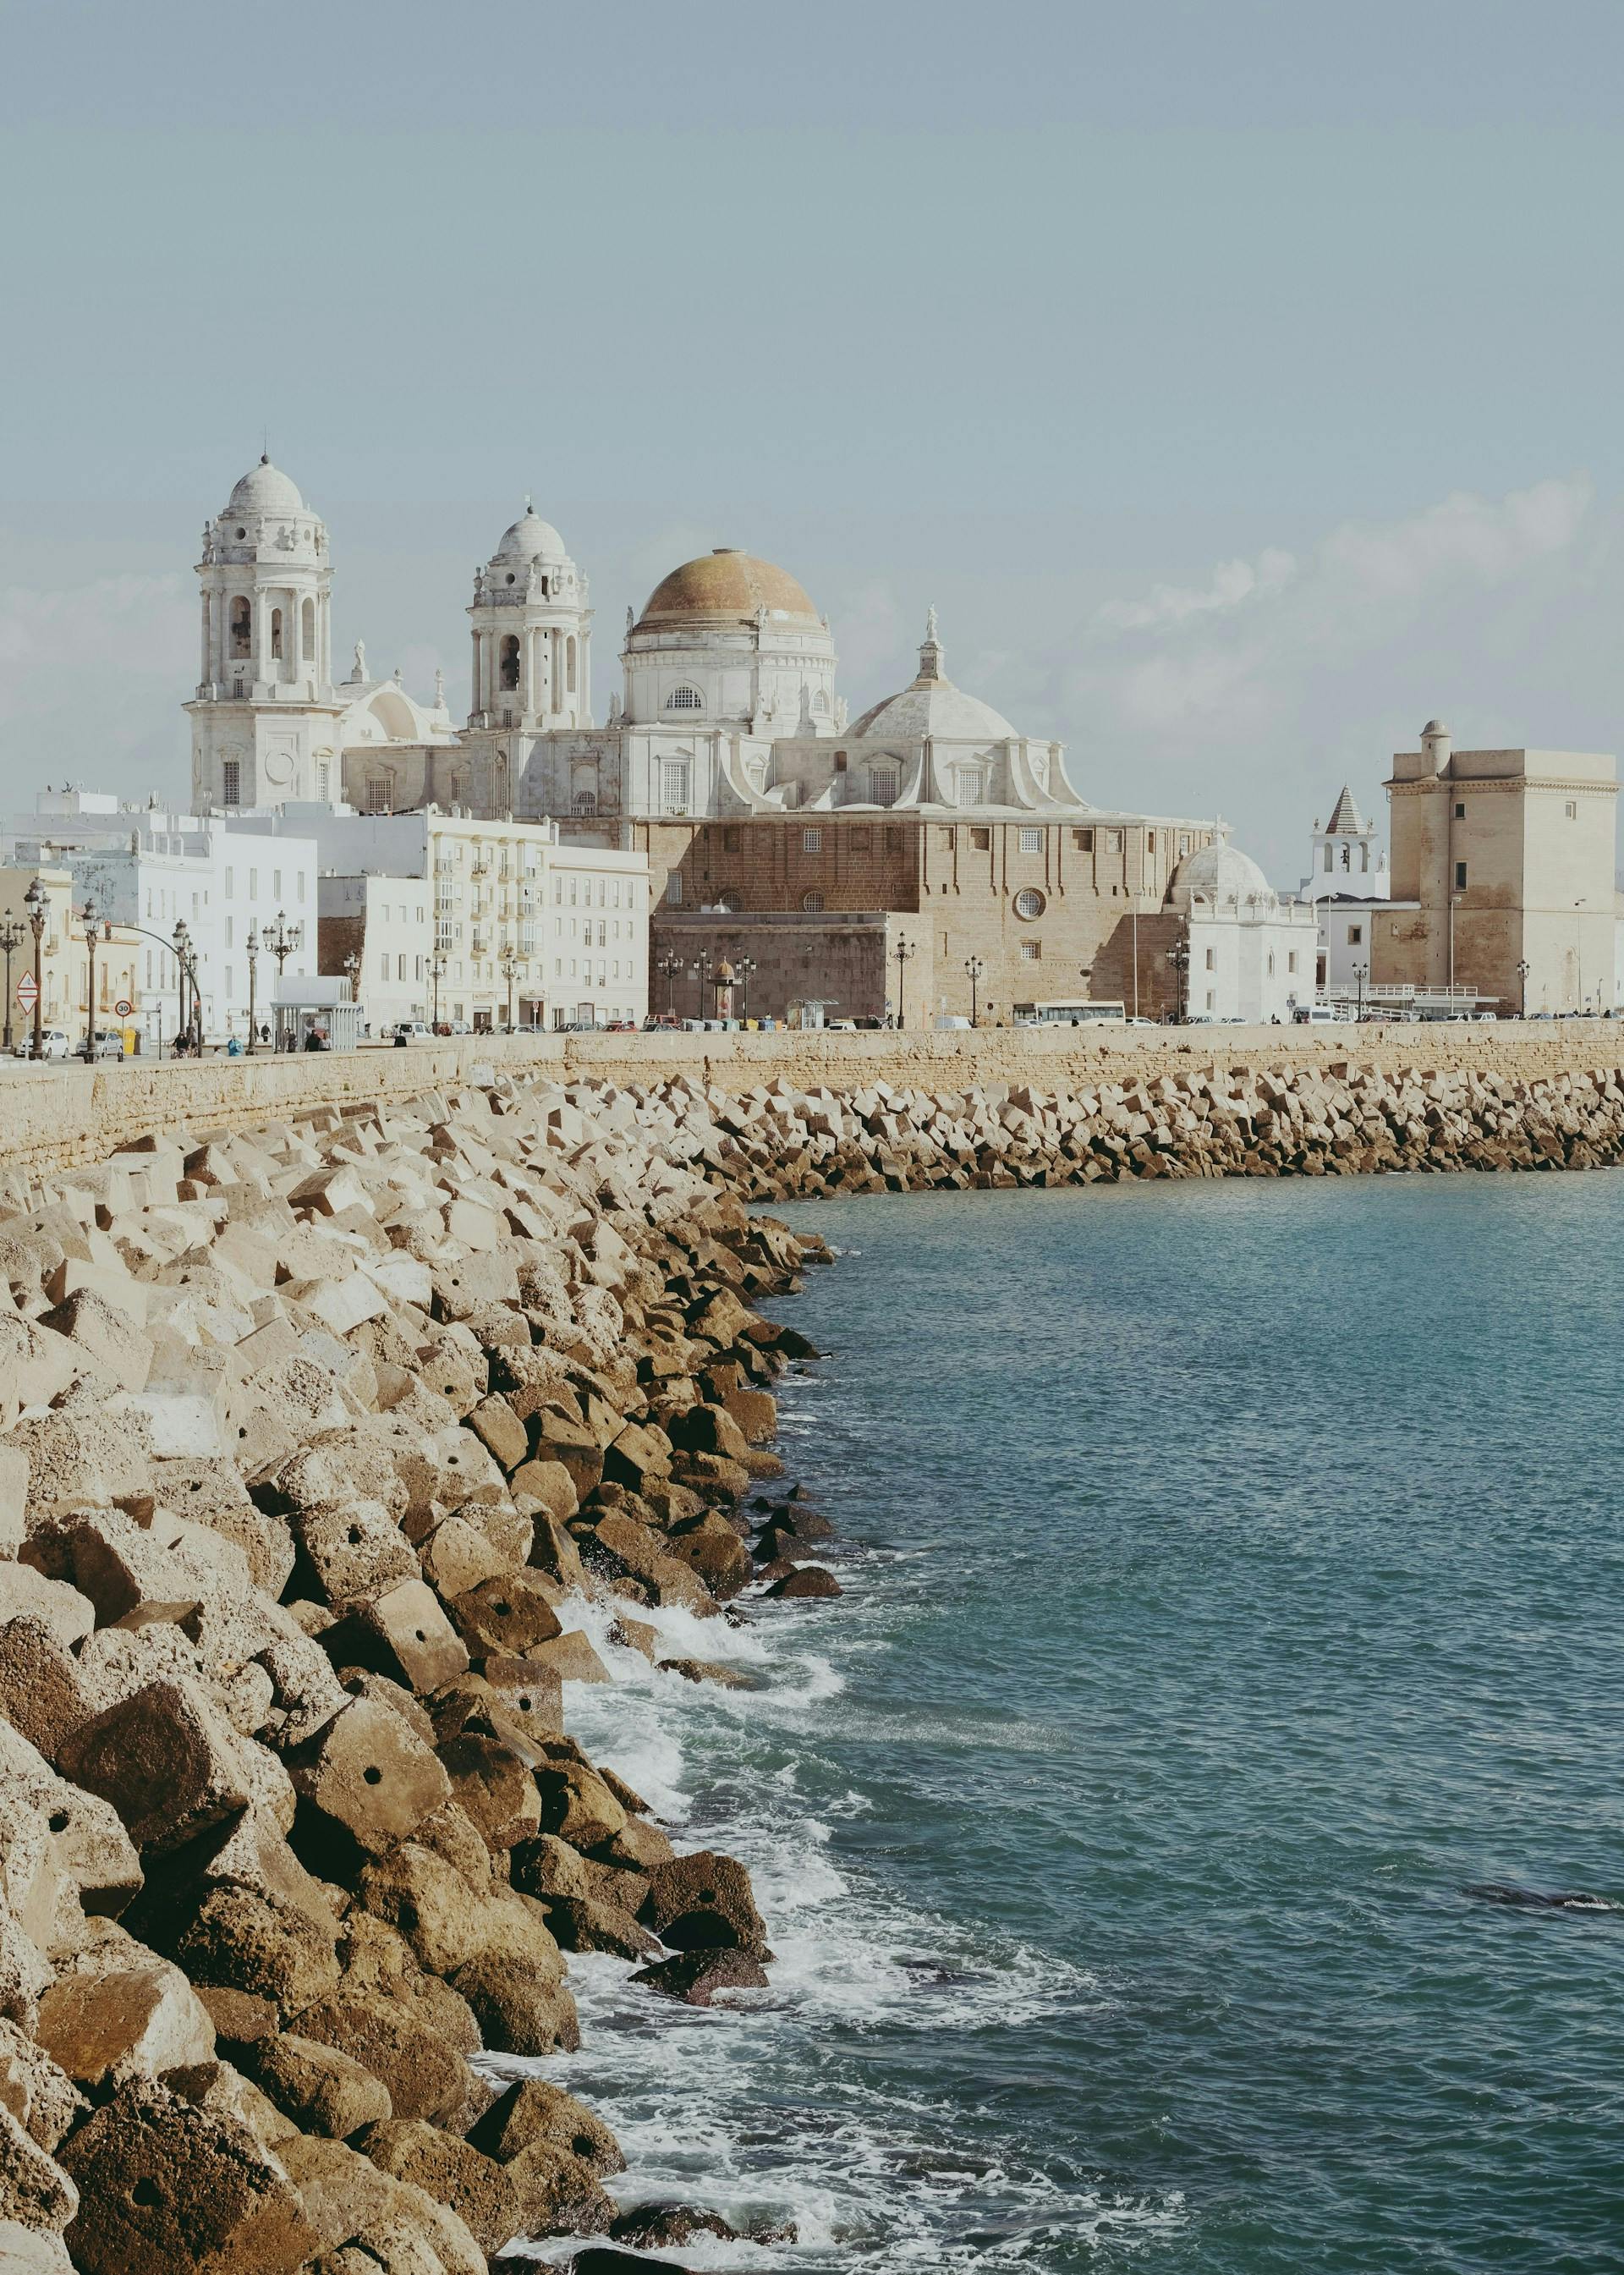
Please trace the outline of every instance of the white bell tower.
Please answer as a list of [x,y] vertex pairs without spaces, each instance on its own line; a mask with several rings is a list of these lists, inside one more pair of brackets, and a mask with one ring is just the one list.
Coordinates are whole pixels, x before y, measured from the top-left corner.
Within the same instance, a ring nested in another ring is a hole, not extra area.
[[1364,899],[1388,898],[1392,890],[1386,854],[1379,843],[1376,825],[1363,818],[1348,787],[1343,787],[1328,824],[1322,829],[1317,820],[1314,826],[1311,875],[1304,882],[1304,892],[1311,900],[1342,896]]
[[264,457],[237,483],[225,509],[206,526],[200,563],[200,676],[194,699],[185,707],[193,721],[193,805],[197,812],[337,796],[336,722],[343,708],[333,692],[330,649],[330,565],[326,529],[290,479]]

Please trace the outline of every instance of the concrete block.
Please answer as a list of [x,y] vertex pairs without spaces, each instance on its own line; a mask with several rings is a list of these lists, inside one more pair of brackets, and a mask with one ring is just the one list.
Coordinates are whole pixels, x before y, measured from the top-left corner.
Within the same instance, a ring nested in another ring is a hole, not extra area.
[[64,1776],[112,1803],[139,1849],[162,1854],[246,1807],[249,1798],[235,1739],[194,1686],[178,1679],[152,1682],[81,1724],[58,1750],[57,1763]]
[[36,1620],[48,1629],[62,1649],[71,1652],[95,1626],[95,1607],[87,1597],[65,1581],[49,1577],[27,1565],[0,1561],[0,1623],[19,1619]]
[[363,1848],[377,1853],[408,1837],[418,1825],[450,1797],[449,1778],[432,1751],[389,1710],[369,1700],[357,1700],[347,1705],[331,1722],[288,1758],[296,1789],[311,1803],[344,1827]]
[[36,2037],[47,2053],[78,2086],[99,2094],[133,2077],[155,2078],[168,2069],[213,2058],[215,2036],[210,2018],[178,1968],[148,1953],[135,1964],[101,1974],[65,1973],[42,1997]]
[[520,1569],[486,1580],[453,1599],[449,1606],[450,1615],[472,1655],[482,1658],[492,1653],[525,1657],[535,1644],[556,1638],[563,1629],[553,1600],[556,1589],[540,1574]]

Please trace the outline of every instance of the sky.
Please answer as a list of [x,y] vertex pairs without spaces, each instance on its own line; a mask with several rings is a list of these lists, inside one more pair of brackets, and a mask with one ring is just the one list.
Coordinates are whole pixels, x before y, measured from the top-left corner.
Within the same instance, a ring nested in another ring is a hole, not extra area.
[[1624,206],[1624,9],[1614,1],[1069,0],[833,0],[797,11],[723,0],[455,8],[435,0],[293,0],[253,11],[178,0],[1,0],[0,758],[10,810],[63,780],[184,802],[199,533],[266,441],[330,530],[336,655],[355,641],[425,697],[442,666],[454,714],[465,708],[471,576],[529,495],[564,534],[597,608],[595,713],[607,712],[624,615],[679,560],[732,544],[782,563],[830,616],[852,714],[911,678],[927,606],[939,609],[949,674],[1030,733],[1062,738],[1075,784],[1094,803],[1226,820],[1280,885],[1293,885],[1342,782],[1379,812],[1390,756],[1437,714],[1463,745],[1618,748],[1624,538],[1619,213]]

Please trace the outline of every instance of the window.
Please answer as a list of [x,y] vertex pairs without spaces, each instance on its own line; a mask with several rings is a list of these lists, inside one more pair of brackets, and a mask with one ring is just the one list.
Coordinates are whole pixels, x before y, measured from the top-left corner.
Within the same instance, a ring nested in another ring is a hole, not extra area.
[[1033,940],[1027,940],[1021,942],[1021,956],[1023,961],[1031,962],[1041,959],[1041,941]]
[[1323,850],[1324,853],[1323,866],[1326,873],[1332,873],[1334,864],[1334,850],[1327,842]]
[[802,833],[802,849],[804,852],[813,853],[820,852],[822,848],[822,835],[820,828],[805,828]]
[[379,975],[381,982],[387,984],[389,978],[389,962],[388,952],[380,955],[380,967]]
[[1454,865],[1454,883],[1456,890],[1462,891],[1467,888],[1468,878],[1468,864],[1464,861],[1457,861]]
[[240,762],[237,760],[225,760],[223,765],[223,803],[228,805],[238,805],[240,802]]
[[1189,833],[1181,833],[1178,839],[1178,850],[1181,858],[1187,857],[1190,850],[1191,840]]
[[233,946],[232,926],[233,921],[231,916],[227,916],[224,920],[224,946],[229,949]]
[[1267,975],[1271,978],[1274,976],[1275,967],[1275,958],[1273,951],[1270,951],[1267,956],[1266,963]]
[[230,612],[230,654],[233,659],[247,658],[251,653],[252,613],[250,601],[244,596],[232,601]]
[[298,873],[297,881],[297,900],[302,903],[306,898],[306,881],[305,873],[302,871]]
[[366,793],[367,810],[376,814],[390,811],[390,782],[385,778],[373,778],[368,781]]
[[278,868],[272,871],[272,896],[281,900],[283,894],[282,871]]
[[1208,990],[1205,994],[1205,1009],[1212,1012],[1215,1008],[1215,991]]
[[398,980],[404,981],[406,975],[406,956],[403,953],[399,953],[397,959],[397,976]]
[[1082,851],[1091,853],[1094,849],[1094,831],[1091,828],[1077,828],[1072,832],[1074,849]]
[[821,913],[824,909],[824,897],[821,893],[815,891],[809,891],[804,895],[802,901],[802,908],[804,912],[812,913]]
[[271,657],[279,661],[283,655],[283,611],[278,608],[271,611]]
[[870,800],[874,804],[888,806],[895,804],[897,793],[897,772],[894,767],[872,767],[869,771]]
[[703,708],[703,699],[699,691],[690,685],[684,684],[675,689],[668,698],[667,707],[673,710],[699,711]]
[[517,690],[519,684],[519,644],[517,636],[510,634],[502,639],[499,647],[499,683],[502,690],[510,692]]
[[1288,956],[1288,973],[1293,975],[1296,973],[1298,967],[1297,952],[1290,951]]
[[575,637],[570,636],[566,642],[566,689],[569,693],[575,693],[577,683],[577,645]]
[[688,812],[691,802],[691,764],[685,760],[668,760],[663,767],[664,807],[668,813],[679,814]]
[[302,604],[301,619],[301,659],[306,662],[313,661],[315,653],[315,611],[313,600],[306,599]]
[[1577,815],[1576,801],[1567,801],[1565,805],[1565,818],[1571,820],[1576,819]]
[[1349,924],[1347,932],[1347,942],[1348,946],[1360,946],[1363,941],[1363,924]]
[[1146,833],[1145,847],[1147,853],[1154,853],[1156,850],[1156,833],[1154,829],[1149,829]]
[[844,774],[848,769],[848,754],[844,750],[835,752],[834,758],[834,769],[836,774]]
[[1024,920],[1033,920],[1041,916],[1046,905],[1046,897],[1040,891],[1031,888],[1021,890],[1015,897],[1014,907],[1016,916]]
[[667,904],[680,905],[684,899],[683,880],[679,872],[673,872],[668,878],[666,889]]
[[1215,971],[1215,951],[1213,948],[1208,947],[1205,953],[1205,967],[1208,971]]
[[1106,850],[1107,853],[1121,854],[1123,849],[1123,832],[1119,828],[1113,828],[1106,832],[1107,840]]
[[991,840],[990,828],[972,827],[971,832],[971,849],[977,850],[989,850]]

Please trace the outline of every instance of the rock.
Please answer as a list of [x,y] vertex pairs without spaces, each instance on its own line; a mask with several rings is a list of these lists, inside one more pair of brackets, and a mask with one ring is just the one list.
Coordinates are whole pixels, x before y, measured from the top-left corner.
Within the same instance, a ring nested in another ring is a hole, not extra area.
[[494,1393],[476,1405],[467,1417],[467,1424],[504,1470],[511,1472],[525,1462],[530,1450],[527,1428],[503,1396]]
[[555,1896],[548,1899],[548,1924],[563,1949],[572,1952],[606,1951],[627,1959],[643,1959],[661,1952],[661,1942],[627,1910],[591,1897]]
[[59,1768],[74,1782],[111,1803],[140,1850],[159,1854],[179,1847],[202,1831],[245,1808],[250,1798],[236,1741],[194,1685],[179,1680],[152,1682],[89,1719],[71,1733],[57,1753]]
[[313,1585],[321,1600],[340,1610],[367,1602],[402,1583],[418,1578],[418,1558],[385,1506],[376,1500],[353,1500],[342,1508],[326,1507],[295,1511],[289,1520],[294,1538],[307,1565],[303,1588]]
[[244,2124],[196,2107],[160,2085],[144,2081],[126,2085],[64,2145],[60,2160],[79,2190],[79,2211],[65,2233],[70,2253],[85,2275],[291,2275],[320,2245],[291,2181]]
[[94,2090],[213,2058],[215,2037],[210,2018],[178,1968],[132,1945],[137,1963],[100,1974],[66,1973],[42,1995],[36,2036],[40,2045],[76,2085]]
[[275,2105],[301,2129],[339,2140],[393,2115],[387,2087],[364,2066],[335,2047],[286,2032],[260,2039],[245,2051],[245,2067]]
[[288,1759],[295,1788],[316,1809],[344,1827],[363,1849],[378,1854],[410,1834],[418,1825],[450,1797],[450,1780],[434,1755],[399,1717],[382,1705],[365,1699],[353,1701]]
[[79,2196],[72,2180],[30,2135],[8,2106],[0,2102],[0,2222],[13,2223],[33,2232],[58,2233],[67,2226],[78,2209]]
[[294,2013],[333,1992],[340,1974],[334,1949],[336,1927],[324,1927],[304,1908],[247,1887],[223,1884],[210,1888],[173,1946],[174,1954],[195,1984],[233,1990],[274,2004],[284,2014]]
[[525,1462],[513,1471],[510,1482],[514,1495],[526,1494],[540,1504],[553,1521],[561,1525],[578,1512],[579,1499],[571,1472],[561,1461],[540,1459]]
[[528,1960],[502,1950],[487,1949],[455,1971],[449,1981],[473,2010],[487,2047],[493,2052],[532,2055],[576,2050],[579,2044],[578,2019],[572,1997],[563,1985],[539,1979]]
[[335,1651],[398,1679],[421,1696],[430,1693],[467,1671],[469,1657],[432,1590],[419,1578],[404,1581],[357,1608],[342,1630],[328,1639]]
[[592,2246],[576,2256],[570,2264],[570,2275],[681,2275],[690,2274],[679,2263],[663,2257],[654,2258],[613,2246]]
[[432,2122],[449,2122],[463,2109],[471,2091],[471,2077],[463,2056],[427,2023],[417,2019],[402,2001],[383,1997],[362,2003],[345,1998],[343,1984],[338,1995],[304,2011],[297,2018],[298,2035],[339,2050],[365,2068],[386,2088],[396,2117],[421,2117]]
[[469,2138],[489,2156],[504,2164],[538,2143],[545,2143],[587,2164],[601,2177],[625,2170],[625,2158],[608,2126],[585,2105],[549,2081],[530,2078],[511,2084],[471,2130]]
[[8,2275],[77,2275],[59,2235],[54,2231],[32,2229],[9,2218],[0,2218],[0,2267]]
[[25,1564],[0,1561],[0,1623],[25,1618],[44,1625],[64,1651],[70,1651],[91,1632],[95,1623],[95,1608],[89,1599],[65,1581],[48,1576]]
[[651,1869],[639,1916],[672,1949],[682,1951],[735,1948],[759,1958],[767,1954],[765,1925],[755,1905],[750,1877],[743,1863],[720,1852],[701,1851],[675,1857]]
[[417,2185],[433,2198],[456,2211],[487,2256],[495,2255],[524,2229],[525,2211],[509,2171],[469,2143],[419,2120],[389,2120],[370,2127],[357,2144],[381,2170]]
[[576,1762],[565,1761],[540,1764],[534,1774],[540,1810],[539,1831],[555,1833],[575,1848],[589,1850],[614,1838],[627,1823],[627,1813],[597,1772]]
[[[332,2254],[331,2275],[374,2275],[381,2267],[387,2275],[486,2275],[485,2256],[458,2216],[414,2185],[381,2171],[363,2155],[342,2143],[309,2136],[288,2142],[280,2153],[325,2253]],[[361,2263],[340,2267],[344,2255],[353,2249]],[[314,2264],[329,2275],[330,2262],[325,2258]]]
[[585,1633],[578,1629],[568,1629],[552,1640],[534,1644],[525,1656],[533,1663],[556,1674],[561,1681],[607,1684],[613,1679]]
[[367,1910],[399,1931],[422,1966],[435,1974],[449,1974],[482,1949],[493,1931],[484,1907],[465,1876],[442,1856],[413,1841],[404,1841],[367,1865],[358,1884],[357,1901]]
[[64,2070],[40,2046],[30,2040],[14,2023],[0,2019],[0,2105],[6,2108],[39,2147],[50,2154],[87,2105]]
[[537,1573],[520,1570],[485,1581],[454,1600],[450,1614],[470,1651],[482,1658],[488,1654],[523,1657],[530,1656],[537,1644],[548,1643],[561,1636],[561,1623],[553,1605],[551,1585]]
[[706,1683],[735,1690],[749,1690],[759,1687],[754,1679],[743,1670],[721,1663],[685,1658],[661,1659],[655,1663],[661,1671],[672,1673],[691,1682]]
[[739,2233],[718,2214],[675,2204],[643,2204],[617,2216],[609,2232],[613,2241],[647,2250],[684,2245],[706,2236],[726,2241],[739,2241]]
[[494,1851],[501,1852],[534,1836],[540,1829],[541,1806],[535,1781],[518,1753],[495,1739],[465,1732],[440,1749],[440,1757],[450,1780],[452,1793]]
[[709,2006],[721,1991],[768,1988],[768,1980],[761,1964],[741,1951],[698,1949],[685,1952],[637,1971],[631,1979],[690,2005]]
[[781,1578],[775,1579],[766,1591],[768,1597],[780,1599],[820,1599],[839,1597],[843,1591],[834,1575],[825,1568],[813,1565],[799,1566]]

